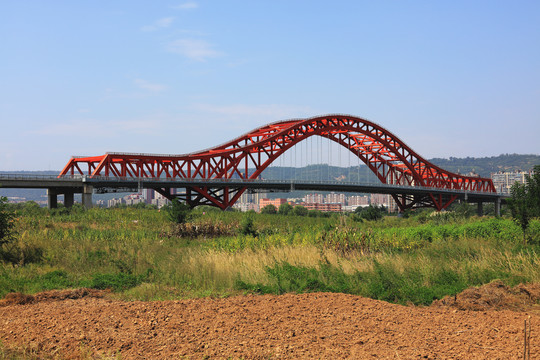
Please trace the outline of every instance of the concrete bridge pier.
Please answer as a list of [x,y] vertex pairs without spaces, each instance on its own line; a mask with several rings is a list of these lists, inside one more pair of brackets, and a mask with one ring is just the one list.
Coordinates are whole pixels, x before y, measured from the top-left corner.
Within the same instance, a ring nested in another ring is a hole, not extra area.
[[483,216],[483,202],[481,201],[478,202],[477,214],[479,217]]
[[84,184],[83,188],[82,199],[82,204],[85,208],[89,209],[93,207],[92,198],[93,190],[93,186]]
[[52,188],[48,188],[47,191],[48,209],[58,208],[58,195],[64,194],[64,206],[68,208],[72,207],[74,203],[74,191],[65,190]]
[[70,208],[73,206],[74,202],[74,192],[71,192],[67,191],[65,192],[64,193],[64,206],[68,208]]
[[499,197],[495,200],[494,204],[495,208],[495,215],[496,217],[500,217],[501,215],[501,198]]
[[54,189],[48,188],[47,191],[47,201],[48,209],[50,209],[57,208],[58,204],[57,195],[58,197],[58,192]]

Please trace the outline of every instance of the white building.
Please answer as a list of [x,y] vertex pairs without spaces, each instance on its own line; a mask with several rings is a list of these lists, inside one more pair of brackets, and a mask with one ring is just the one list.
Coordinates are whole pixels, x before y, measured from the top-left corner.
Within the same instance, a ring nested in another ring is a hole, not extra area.
[[523,184],[526,182],[526,176],[532,176],[532,171],[527,172],[519,171],[521,172],[515,171],[517,172],[500,172],[491,174],[491,178],[498,193],[506,194],[510,194],[510,190],[512,186],[517,182]]

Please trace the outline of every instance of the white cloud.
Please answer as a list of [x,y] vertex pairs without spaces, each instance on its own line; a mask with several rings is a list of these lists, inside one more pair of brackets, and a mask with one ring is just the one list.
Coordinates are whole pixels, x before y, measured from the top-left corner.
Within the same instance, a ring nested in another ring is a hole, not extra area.
[[147,32],[155,31],[161,28],[166,28],[170,26],[173,22],[174,21],[174,17],[165,17],[154,22],[154,24],[150,25],[143,26],[141,29],[142,31]]
[[200,110],[229,116],[244,117],[251,117],[268,119],[271,121],[275,121],[293,118],[311,116],[314,112],[310,107],[304,106],[296,106],[272,104],[266,105],[251,105],[239,104],[220,106],[205,104],[199,104],[195,107]]
[[172,17],[166,17],[168,18],[163,18],[156,21],[156,26],[164,28],[164,27],[168,27],[171,25],[174,20],[174,18]]
[[218,57],[223,55],[223,53],[213,49],[213,46],[207,42],[203,40],[193,39],[178,39],[168,44],[168,50],[171,52],[180,54],[184,56],[193,60],[200,61],[205,61],[209,58],[213,58]]
[[186,10],[198,8],[198,4],[195,2],[188,2],[172,7],[175,9],[182,10]]
[[167,87],[165,85],[152,83],[142,79],[134,79],[134,84],[140,88],[146,90],[153,92],[159,92],[165,90]]

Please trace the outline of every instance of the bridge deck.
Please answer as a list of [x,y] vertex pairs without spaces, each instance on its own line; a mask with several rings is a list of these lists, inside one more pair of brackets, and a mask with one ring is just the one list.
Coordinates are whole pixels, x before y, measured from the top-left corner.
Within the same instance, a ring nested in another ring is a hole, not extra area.
[[499,199],[504,200],[507,196],[495,193],[467,191],[456,189],[435,188],[414,186],[395,185],[379,183],[368,184],[364,183],[335,182],[265,180],[223,179],[182,179],[160,178],[128,178],[93,176],[58,177],[46,175],[27,176],[23,175],[0,174],[0,188],[28,188],[65,189],[66,191],[81,192],[85,186],[91,186],[95,189],[102,188],[120,189],[125,188],[149,188],[153,189],[166,188],[184,188],[196,186],[202,187],[221,188],[225,187],[269,190],[286,192],[294,190],[307,191],[334,191],[360,193],[398,194],[419,195],[424,195],[428,193],[440,195],[456,195],[459,199],[471,202],[493,202]]

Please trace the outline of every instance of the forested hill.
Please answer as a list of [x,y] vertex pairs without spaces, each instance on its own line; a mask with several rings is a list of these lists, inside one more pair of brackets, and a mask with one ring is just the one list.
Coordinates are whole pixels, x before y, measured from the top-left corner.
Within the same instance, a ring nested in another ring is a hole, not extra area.
[[470,172],[474,172],[483,177],[490,177],[491,174],[499,171],[529,171],[536,165],[540,165],[540,155],[531,155],[503,154],[498,156],[477,158],[472,157],[462,158],[456,158],[450,157],[449,159],[439,158],[430,159],[431,162],[446,170],[466,174]]

